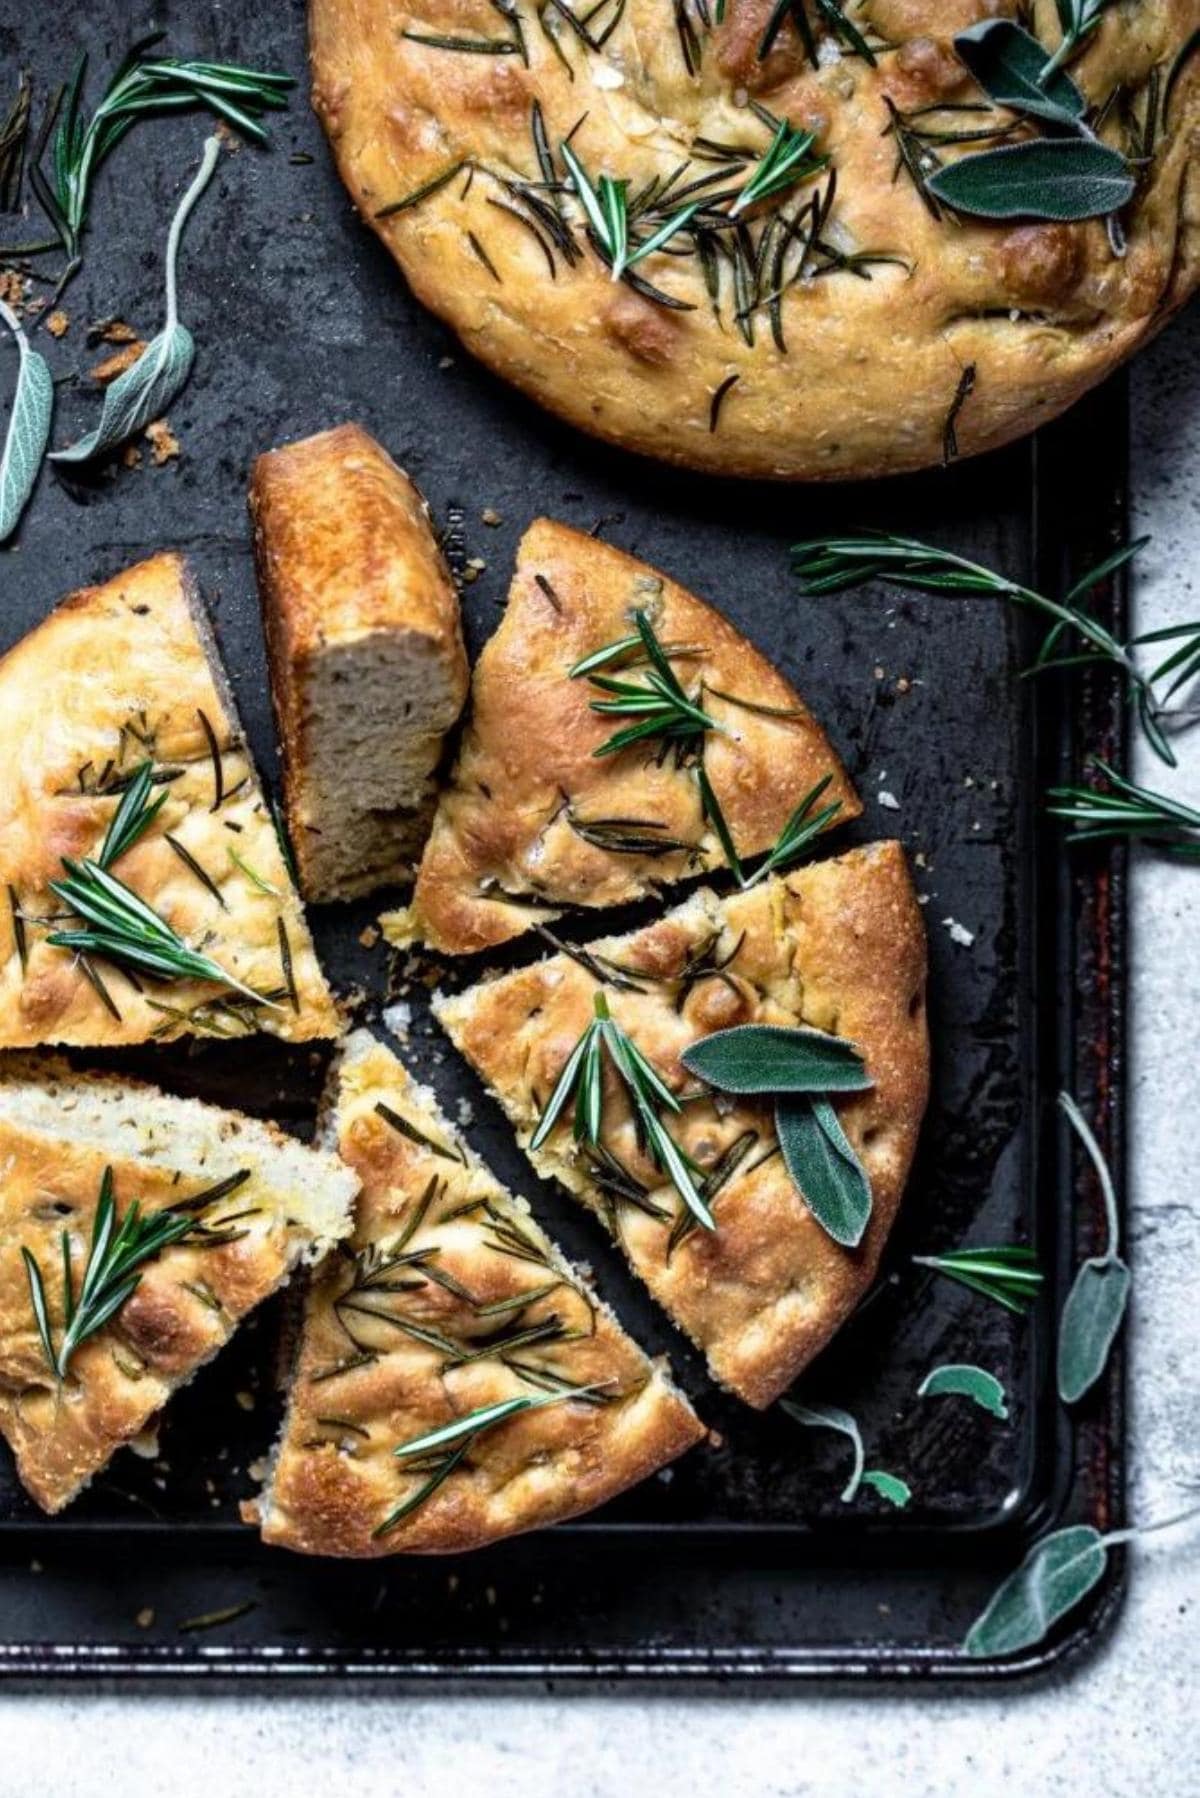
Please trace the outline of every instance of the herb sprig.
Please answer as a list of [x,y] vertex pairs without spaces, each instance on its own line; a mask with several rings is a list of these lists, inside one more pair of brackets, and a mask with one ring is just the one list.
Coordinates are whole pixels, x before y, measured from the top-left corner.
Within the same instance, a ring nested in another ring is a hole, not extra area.
[[1050,814],[1077,826],[1067,834],[1068,842],[1092,842],[1120,840],[1141,842],[1186,860],[1200,860],[1200,812],[1178,801],[1128,780],[1098,756],[1089,763],[1108,783],[1107,789],[1090,786],[1067,786],[1050,789]]
[[[897,585],[931,593],[994,595],[1052,619],[1052,625],[1034,661],[1031,673],[1107,662],[1122,676],[1149,745],[1164,762],[1175,767],[1177,759],[1161,722],[1166,701],[1178,689],[1193,658],[1200,669],[1200,625],[1188,624],[1122,642],[1078,603],[1086,593],[1127,565],[1149,540],[1145,536],[1123,546],[1080,577],[1060,600],[1035,590],[975,561],[914,539],[884,532],[864,531],[856,535],[811,540],[792,547],[793,568],[806,594],[816,596],[837,592],[881,577]],[[1133,653],[1143,645],[1183,636],[1184,643],[1147,674],[1138,667]],[[1062,654],[1063,637],[1071,631],[1082,640],[1083,650]],[[1177,675],[1167,694],[1159,695],[1156,684],[1170,673]]]
[[908,1483],[895,1475],[878,1469],[866,1469],[865,1450],[860,1427],[851,1413],[836,1407],[816,1404],[808,1405],[792,1399],[782,1399],[779,1406],[785,1414],[801,1426],[835,1431],[848,1439],[853,1449],[853,1463],[850,1476],[840,1496],[844,1505],[852,1502],[865,1483],[896,1508],[903,1508],[911,1501],[912,1493]]
[[1038,1297],[1044,1278],[1032,1249],[1015,1244],[956,1250],[940,1254],[912,1256],[913,1263],[939,1273],[976,1292],[1018,1315],[1027,1312]]
[[1058,1105],[1093,1165],[1101,1190],[1106,1219],[1106,1242],[1103,1254],[1086,1259],[1079,1269],[1065,1303],[1059,1325],[1057,1357],[1057,1378],[1059,1394],[1065,1404],[1075,1404],[1100,1379],[1127,1309],[1131,1282],[1130,1270],[1118,1252],[1119,1228],[1116,1195],[1110,1169],[1091,1129],[1071,1095],[1059,1093]]
[[427,1502],[464,1460],[481,1436],[514,1417],[541,1408],[585,1397],[600,1388],[593,1386],[545,1393],[538,1396],[522,1395],[475,1408],[444,1425],[401,1444],[393,1451],[396,1458],[413,1470],[427,1475],[419,1489],[395,1507],[373,1531],[375,1540],[385,1536]]
[[60,292],[81,265],[81,246],[94,178],[108,156],[139,119],[199,108],[211,111],[255,142],[266,143],[269,135],[259,121],[266,112],[285,108],[293,79],[286,74],[256,71],[239,65],[152,57],[146,54],[163,34],[154,34],[135,43],[119,66],[90,119],[85,119],[83,93],[87,70],[87,55],[80,57],[73,76],[53,106],[59,121],[53,137],[50,178],[37,165],[30,168],[30,182],[68,260],[58,285]]
[[680,1102],[622,1027],[611,1016],[603,990],[594,995],[594,1017],[573,1049],[544,1108],[529,1145],[532,1152],[542,1147],[568,1104],[574,1097],[574,1140],[598,1149],[601,1145],[603,1101],[603,1061],[606,1053],[628,1096],[639,1133],[651,1157],[669,1179],[698,1223],[710,1231],[716,1228],[715,1221],[699,1189],[688,1158],[671,1137],[660,1117],[660,1108],[677,1115],[682,1109]]
[[609,267],[613,281],[619,280],[627,271],[664,246],[691,222],[699,208],[696,202],[685,205],[668,218],[646,238],[635,242],[630,236],[629,183],[602,173],[594,183],[570,145],[564,141],[560,146],[560,154],[569,174],[572,188],[584,212],[593,244]]
[[20,321],[7,303],[0,299],[0,317],[13,335],[19,357],[16,386],[0,461],[0,543],[5,542],[15,529],[31,495],[43,459],[50,432],[54,401],[53,380],[46,360],[31,347]]
[[143,1215],[136,1199],[118,1225],[112,1166],[104,1170],[94,1219],[89,1251],[78,1293],[74,1289],[70,1236],[65,1228],[61,1234],[64,1315],[61,1339],[55,1348],[44,1281],[37,1259],[27,1247],[22,1248],[36,1328],[47,1363],[57,1381],[66,1380],[74,1353],[124,1306],[140,1284],[140,1268],[197,1229],[195,1212],[167,1209]]

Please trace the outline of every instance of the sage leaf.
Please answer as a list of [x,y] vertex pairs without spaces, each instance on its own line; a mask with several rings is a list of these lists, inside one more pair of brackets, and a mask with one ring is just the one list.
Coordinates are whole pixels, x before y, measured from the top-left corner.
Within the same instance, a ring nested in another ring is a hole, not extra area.
[[841,1494],[841,1502],[848,1503],[854,1499],[862,1483],[865,1466],[865,1454],[860,1430],[855,1418],[849,1413],[836,1407],[820,1405],[807,1405],[795,1400],[784,1399],[779,1402],[782,1410],[796,1422],[805,1427],[831,1429],[844,1435],[853,1445],[854,1459],[851,1475]]
[[1042,1641],[1055,1623],[1075,1607],[1099,1581],[1107,1566],[1107,1543],[1097,1530],[1085,1524],[1058,1529],[1035,1543],[1021,1566],[1002,1583],[965,1638],[962,1651],[972,1659],[1009,1655]]
[[1009,19],[988,19],[958,34],[953,41],[957,55],[987,95],[999,105],[1073,130],[1086,112],[1086,99],[1070,76],[1060,69],[1044,80],[1048,59],[1045,48],[1027,31]]
[[873,1084],[866,1073],[860,1053],[852,1043],[817,1030],[766,1025],[741,1025],[712,1033],[685,1049],[680,1059],[687,1069],[719,1090],[739,1094],[817,1093],[864,1090]]
[[818,1223],[835,1242],[852,1249],[860,1243],[871,1214],[872,1196],[870,1181],[842,1129],[834,1109],[825,1098],[778,1099],[775,1114],[777,1137],[789,1175]]
[[1078,1401],[1101,1376],[1127,1309],[1131,1280],[1130,1271],[1118,1253],[1119,1225],[1115,1188],[1108,1165],[1092,1131],[1070,1094],[1060,1093],[1057,1103],[1081,1142],[1097,1174],[1105,1209],[1107,1241],[1104,1255],[1086,1260],[1078,1271],[1060,1318],[1057,1358],[1057,1381],[1060,1398],[1069,1405]]
[[214,136],[207,139],[200,168],[181,201],[171,225],[166,252],[166,320],[162,332],[151,341],[136,362],[107,389],[99,424],[71,447],[51,453],[51,460],[60,464],[83,464],[105,455],[161,417],[187,381],[196,354],[193,336],[178,319],[176,273],[179,245],[186,220],[212,176],[220,150],[220,140]]
[[917,1396],[921,1398],[933,1396],[954,1395],[967,1397],[980,1408],[1001,1420],[1007,1420],[1009,1416],[1004,1387],[996,1377],[986,1370],[974,1364],[946,1364],[933,1369],[925,1378],[918,1389]]
[[1101,1377],[1126,1311],[1131,1283],[1130,1269],[1119,1257],[1089,1259],[1080,1267],[1065,1304],[1060,1322],[1057,1357],[1057,1382],[1060,1396],[1065,1404],[1075,1404]]
[[870,1469],[865,1471],[862,1477],[862,1483],[869,1486],[894,1507],[900,1509],[904,1508],[911,1502],[912,1490],[908,1483],[897,1475],[879,1469]]
[[1044,138],[967,155],[928,176],[926,186],[937,199],[958,212],[989,218],[1024,217],[1069,222],[1110,214],[1124,206],[1133,195],[1136,180],[1124,158],[1115,150],[1091,140]]
[[15,529],[30,497],[46,448],[50,430],[54,397],[53,381],[46,360],[31,347],[18,318],[8,305],[0,300],[0,315],[14,336],[19,354],[17,380],[0,465],[0,543],[6,540]]

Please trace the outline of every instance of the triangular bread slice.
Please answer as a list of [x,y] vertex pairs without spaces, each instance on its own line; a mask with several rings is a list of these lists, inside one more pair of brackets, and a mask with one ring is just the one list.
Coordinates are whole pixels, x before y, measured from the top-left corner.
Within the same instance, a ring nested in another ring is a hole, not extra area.
[[[316,1259],[348,1231],[357,1178],[331,1155],[308,1148],[267,1124],[116,1077],[77,1074],[55,1059],[18,1056],[0,1062],[0,1431],[12,1445],[21,1481],[43,1509],[56,1513],[154,1420],[174,1391],[225,1345],[245,1315],[282,1284],[299,1261]],[[70,1249],[73,1296],[80,1300],[105,1170],[109,1170],[118,1223],[136,1202],[143,1216],[168,1209],[195,1219],[193,1231],[141,1265],[138,1287],[69,1358],[61,1382],[51,1368],[39,1332],[25,1250],[40,1271],[52,1348],[61,1352],[65,1321],[64,1234]]]
[[[241,730],[194,582],[180,556],[162,553],[101,585],[72,595],[0,661],[0,739],[5,776],[0,785],[0,1047],[124,1044],[196,1033],[236,1035],[262,1029],[290,1040],[337,1036],[341,1028]],[[212,980],[162,978],[48,942],[51,933],[85,928],[49,885],[64,878],[64,860],[95,858],[133,776],[149,762],[155,795],[167,797],[148,830],[113,864],[111,872],[193,948],[268,1003]]]
[[767,851],[801,800],[828,775],[822,805],[841,802],[836,823],[854,817],[862,809],[831,745],[792,687],[719,612],[642,562],[583,533],[542,518],[523,537],[503,621],[479,657],[472,682],[471,711],[450,785],[442,794],[409,909],[383,918],[388,939],[457,954],[492,947],[573,906],[609,907],[642,897],[725,863],[724,850],[702,811],[696,776],[654,738],[600,758],[593,753],[630,720],[590,709],[601,693],[569,672],[579,661],[632,633],[634,611],[644,610],[689,694],[702,692],[704,711],[720,727],[705,734],[705,768],[741,858]]
[[[615,1161],[601,1166],[572,1136],[570,1105],[532,1161],[541,1176],[558,1180],[601,1216],[659,1302],[706,1354],[714,1377],[755,1406],[765,1406],[784,1390],[833,1334],[871,1282],[902,1194],[926,1101],[928,1080],[924,928],[903,853],[897,844],[885,841],[768,881],[722,900],[706,889],[641,931],[588,944],[585,962],[563,953],[436,1002],[437,1018],[498,1097],[527,1146],[564,1064],[591,1017],[599,977],[612,977],[607,996],[611,1012],[685,1105],[670,1131],[710,1178],[716,1232],[691,1227],[679,1195],[641,1150],[624,1095],[607,1072],[601,1140]],[[864,1055],[872,1089],[836,1100],[841,1125],[870,1177],[874,1209],[858,1249],[843,1249],[822,1230],[787,1172],[777,1147],[769,1102],[711,1095],[680,1066],[682,1051],[715,1030],[746,1023],[810,1026],[852,1040]]]
[[[405,1552],[459,1552],[588,1511],[667,1464],[705,1434],[663,1363],[652,1363],[534,1221],[523,1202],[505,1191],[453,1131],[428,1090],[415,1084],[391,1050],[361,1030],[348,1037],[341,1063],[334,1124],[338,1149],[363,1181],[354,1236],[318,1274],[311,1289],[283,1433],[265,1491],[244,1513],[269,1543],[312,1554],[365,1557]],[[407,1460],[398,1449],[510,1400],[533,1401],[532,1408],[500,1418],[477,1435],[461,1434]]]

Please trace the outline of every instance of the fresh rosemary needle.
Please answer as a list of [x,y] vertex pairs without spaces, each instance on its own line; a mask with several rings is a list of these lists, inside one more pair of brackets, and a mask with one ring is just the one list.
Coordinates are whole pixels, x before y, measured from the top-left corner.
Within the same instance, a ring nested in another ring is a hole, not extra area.
[[1200,859],[1200,811],[1130,781],[1098,757],[1089,764],[1108,782],[1108,788],[1069,786],[1050,789],[1050,813],[1076,827],[1067,834],[1070,842],[1125,840],[1142,842],[1188,860]]
[[1032,1250],[1019,1246],[1002,1245],[954,1251],[938,1255],[912,1257],[913,1263],[944,1275],[992,1300],[1011,1312],[1021,1313],[1029,1309],[1036,1299],[1044,1279]]
[[627,270],[661,248],[690,223],[699,209],[699,203],[686,204],[643,241],[635,243],[630,238],[628,182],[602,174],[594,185],[580,159],[565,140],[560,146],[560,153],[570,176],[572,188],[584,212],[592,239],[602,257],[608,263],[613,281],[619,280]]
[[49,1368],[59,1382],[66,1379],[75,1351],[121,1309],[140,1284],[140,1269],[153,1258],[197,1229],[196,1215],[166,1209],[143,1216],[138,1201],[134,1201],[118,1225],[112,1167],[104,1169],[87,1260],[79,1290],[75,1293],[69,1232],[60,1233],[64,1286],[64,1319],[60,1343],[55,1348],[44,1282],[37,1260],[28,1247],[21,1247],[37,1331]]
[[546,1104],[529,1146],[535,1152],[546,1140],[570,1101],[574,1096],[574,1140],[600,1148],[603,1105],[603,1063],[605,1051],[623,1085],[632,1106],[638,1131],[655,1163],[665,1173],[696,1220],[710,1231],[717,1225],[700,1191],[687,1158],[671,1136],[659,1116],[660,1107],[676,1115],[683,1107],[627,1033],[612,1019],[603,990],[594,995],[594,1016],[571,1053]]

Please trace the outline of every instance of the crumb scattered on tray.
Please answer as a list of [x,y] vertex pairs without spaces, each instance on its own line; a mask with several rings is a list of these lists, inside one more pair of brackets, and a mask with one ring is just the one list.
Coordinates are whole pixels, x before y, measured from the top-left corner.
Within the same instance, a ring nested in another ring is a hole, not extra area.
[[369,949],[374,947],[380,939],[381,933],[377,925],[369,924],[360,934],[358,939],[362,947]]
[[153,1626],[155,1619],[155,1612],[152,1606],[143,1606],[136,1614],[135,1622],[140,1629],[148,1629]]
[[142,354],[146,346],[141,339],[134,337],[120,348],[104,358],[89,370],[88,378],[97,385],[106,386],[126,371]]
[[481,514],[482,521],[486,526],[497,527],[503,523],[502,515],[492,507],[485,507]]
[[974,944],[975,934],[952,917],[948,917],[942,920],[952,940],[961,946],[968,948]]
[[879,805],[885,809],[896,811],[900,810],[900,803],[896,796],[889,790],[881,790],[877,796]]
[[45,324],[47,331],[56,339],[60,339],[65,336],[70,326],[70,318],[66,311],[57,307],[46,319]]
[[180,445],[167,420],[161,419],[148,424],[145,435],[151,447],[151,460],[155,466],[160,466],[181,456]]

